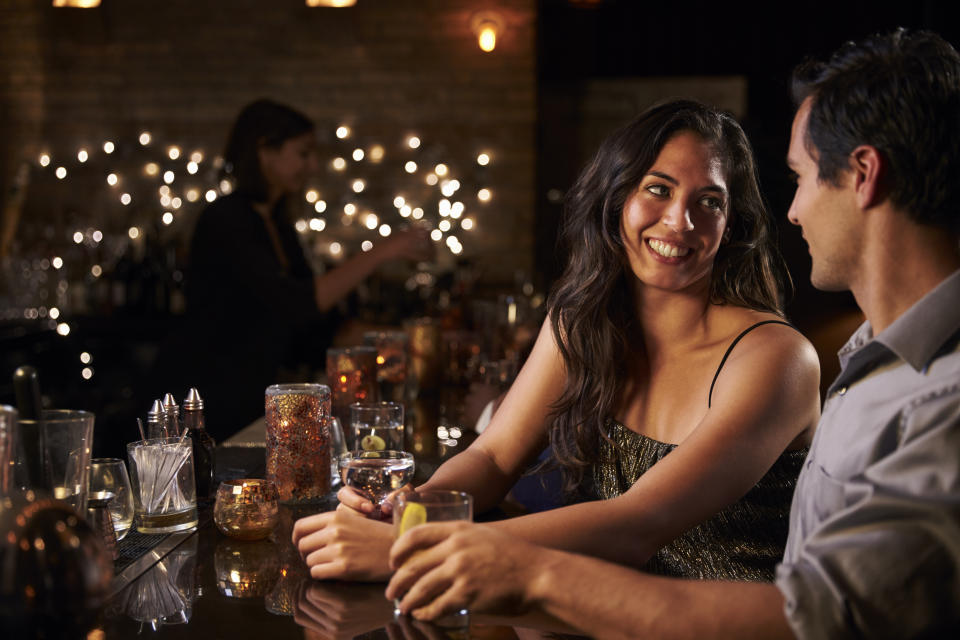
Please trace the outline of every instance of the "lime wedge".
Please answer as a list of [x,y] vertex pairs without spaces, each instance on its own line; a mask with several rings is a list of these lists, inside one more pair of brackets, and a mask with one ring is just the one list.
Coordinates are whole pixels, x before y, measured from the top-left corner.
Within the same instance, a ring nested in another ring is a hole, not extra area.
[[361,449],[365,451],[381,451],[386,449],[386,442],[380,437],[375,435],[366,435],[361,440]]
[[407,531],[414,527],[418,526],[427,522],[427,512],[425,507],[420,503],[408,502],[405,506],[400,522],[398,535],[402,535]]

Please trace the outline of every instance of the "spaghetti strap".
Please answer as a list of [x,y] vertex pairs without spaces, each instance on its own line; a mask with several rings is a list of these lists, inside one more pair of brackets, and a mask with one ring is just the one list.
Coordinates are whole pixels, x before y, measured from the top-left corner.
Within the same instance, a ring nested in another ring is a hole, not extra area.
[[788,322],[780,320],[767,320],[753,324],[741,332],[732,342],[726,351],[714,376],[711,384],[708,396],[708,410],[711,406],[712,398],[712,392],[721,370],[733,349],[743,337],[757,327],[768,324],[782,324],[797,330],[793,325]]

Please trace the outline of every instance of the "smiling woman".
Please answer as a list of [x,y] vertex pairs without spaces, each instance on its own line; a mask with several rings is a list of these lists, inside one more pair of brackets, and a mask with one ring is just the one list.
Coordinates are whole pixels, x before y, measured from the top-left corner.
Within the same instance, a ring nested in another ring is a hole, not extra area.
[[[730,116],[693,101],[673,101],[647,110],[605,142],[570,191],[560,235],[569,254],[566,270],[550,298],[550,314],[525,365],[485,431],[469,449],[444,464],[422,488],[461,490],[473,495],[478,513],[496,505],[549,441],[554,462],[562,468],[569,497],[577,504],[495,523],[495,527],[538,544],[584,553],[664,574],[703,578],[769,580],[782,553],[793,487],[819,412],[817,357],[811,345],[781,318],[780,266],[769,234],[769,218],[760,196],[750,147],[740,126]],[[342,489],[340,510],[298,521],[294,534],[315,578],[382,578],[389,574],[385,556],[375,551],[389,546],[389,526],[356,517],[373,506],[348,489]]]

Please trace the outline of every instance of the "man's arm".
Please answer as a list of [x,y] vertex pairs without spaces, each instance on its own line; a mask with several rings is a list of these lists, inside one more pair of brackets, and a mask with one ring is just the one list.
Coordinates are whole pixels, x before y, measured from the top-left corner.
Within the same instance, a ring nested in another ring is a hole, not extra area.
[[532,545],[485,526],[462,523],[443,523],[413,528],[394,545],[391,555],[392,565],[398,567],[386,591],[387,598],[403,597],[399,608],[419,619],[431,619],[463,607],[475,612],[518,612],[536,607],[596,638],[721,638],[740,637],[793,638],[783,613],[783,598],[774,585],[758,583],[708,582],[656,577],[595,559]]

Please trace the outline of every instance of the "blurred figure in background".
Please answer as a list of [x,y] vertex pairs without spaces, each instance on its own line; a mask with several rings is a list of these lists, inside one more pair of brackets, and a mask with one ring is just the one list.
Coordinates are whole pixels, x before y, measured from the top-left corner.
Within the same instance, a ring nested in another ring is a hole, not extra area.
[[314,123],[301,112],[263,98],[244,107],[231,129],[224,155],[224,173],[234,184],[232,193],[211,203],[200,215],[191,241],[186,285],[187,311],[186,328],[161,355],[160,372],[162,389],[199,388],[206,402],[207,427],[217,440],[224,439],[264,414],[264,388],[276,382],[283,363],[322,362],[324,350],[332,339],[340,320],[332,308],[384,262],[401,259],[420,261],[431,259],[433,248],[426,231],[419,229],[401,230],[377,243],[372,250],[357,254],[322,275],[315,274],[305,256],[292,221],[292,205],[300,203],[308,179],[319,167]]

